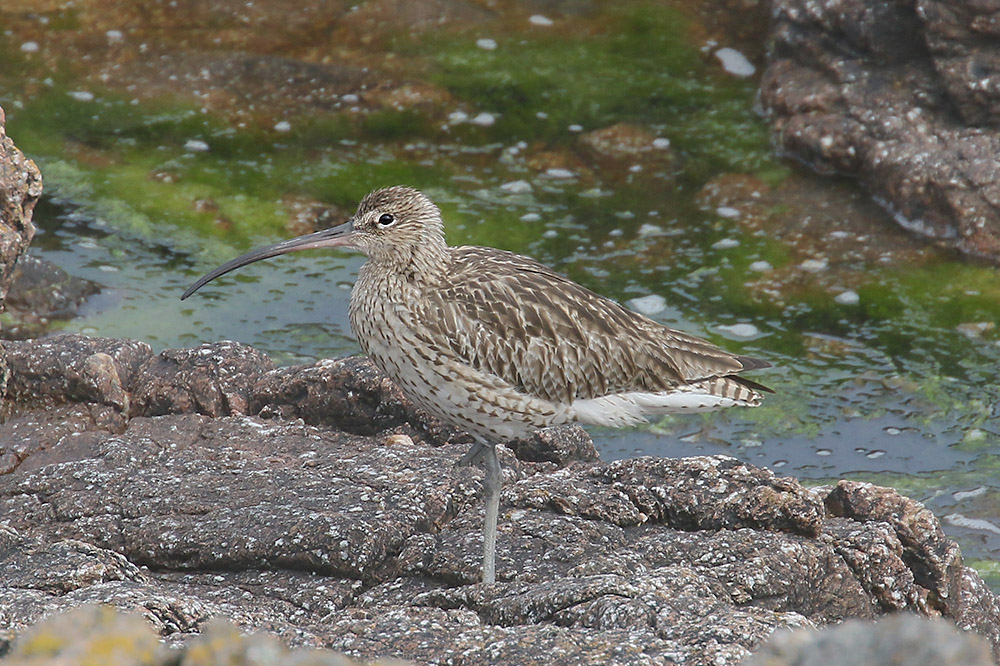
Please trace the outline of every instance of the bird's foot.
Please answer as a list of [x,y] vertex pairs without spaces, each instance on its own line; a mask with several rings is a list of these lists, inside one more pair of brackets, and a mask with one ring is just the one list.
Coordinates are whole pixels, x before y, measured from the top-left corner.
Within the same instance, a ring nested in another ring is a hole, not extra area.
[[480,466],[487,458],[489,445],[478,442],[475,442],[465,454],[456,462],[455,467]]

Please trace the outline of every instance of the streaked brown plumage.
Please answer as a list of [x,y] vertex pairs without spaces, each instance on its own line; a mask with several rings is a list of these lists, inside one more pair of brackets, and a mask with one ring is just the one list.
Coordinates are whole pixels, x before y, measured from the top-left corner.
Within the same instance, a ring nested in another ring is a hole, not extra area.
[[343,225],[252,251],[208,273],[183,294],[185,298],[213,278],[250,262],[300,249],[350,245],[370,258],[361,268],[350,299],[350,321],[363,349],[420,408],[474,435],[478,442],[462,461],[483,460],[487,469],[487,515],[484,533],[484,581],[492,583],[500,479],[494,444],[546,427],[576,421],[617,427],[642,422],[647,415],[758,405],[767,388],[740,376],[740,372],[769,366],[766,362],[730,354],[703,340],[669,328],[582,287],[532,259],[492,248],[446,246],[439,209],[425,196],[413,188],[393,187],[372,192],[363,200],[353,218]]

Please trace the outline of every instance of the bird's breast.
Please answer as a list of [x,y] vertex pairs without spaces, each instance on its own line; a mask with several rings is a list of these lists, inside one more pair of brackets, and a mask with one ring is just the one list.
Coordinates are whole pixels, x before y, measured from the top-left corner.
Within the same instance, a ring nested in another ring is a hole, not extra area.
[[421,319],[414,300],[420,296],[405,290],[373,289],[369,286],[352,292],[350,307],[351,326],[363,350],[381,370],[387,374],[416,406],[445,422],[485,439],[498,441],[527,436],[536,429],[568,421],[564,408],[525,394],[496,375],[472,366],[457,355],[447,340],[439,340],[434,328]]

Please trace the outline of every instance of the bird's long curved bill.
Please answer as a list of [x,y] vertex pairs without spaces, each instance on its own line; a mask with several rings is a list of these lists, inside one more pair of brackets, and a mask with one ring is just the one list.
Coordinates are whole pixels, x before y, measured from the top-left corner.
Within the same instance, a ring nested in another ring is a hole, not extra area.
[[255,249],[220,266],[200,278],[183,293],[181,300],[186,299],[203,286],[216,278],[243,266],[257,261],[300,250],[351,245],[351,240],[354,232],[353,221],[349,221],[341,225]]

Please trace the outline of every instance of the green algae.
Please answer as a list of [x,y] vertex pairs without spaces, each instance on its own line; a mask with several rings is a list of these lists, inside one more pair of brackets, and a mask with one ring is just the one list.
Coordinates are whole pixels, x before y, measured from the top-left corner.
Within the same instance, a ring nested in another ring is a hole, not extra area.
[[434,60],[425,75],[458,97],[497,117],[494,125],[466,132],[469,141],[540,141],[556,145],[572,143],[571,124],[592,130],[623,121],[659,128],[685,157],[684,180],[699,184],[720,171],[759,172],[774,183],[784,172],[772,156],[766,126],[750,107],[756,84],[725,75],[707,61],[692,39],[691,21],[683,12],[671,7],[629,4],[603,7],[602,31],[596,34],[571,29],[499,36],[495,50],[478,49],[472,35],[436,33],[412,41],[401,38],[396,45],[400,51]]

